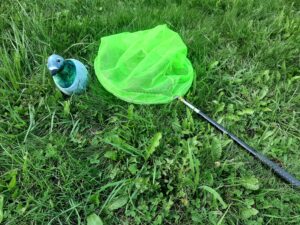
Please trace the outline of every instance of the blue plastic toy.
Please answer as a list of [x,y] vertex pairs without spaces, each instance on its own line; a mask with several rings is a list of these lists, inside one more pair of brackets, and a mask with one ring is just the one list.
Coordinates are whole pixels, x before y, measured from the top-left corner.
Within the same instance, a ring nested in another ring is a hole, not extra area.
[[66,95],[71,95],[75,93],[79,93],[83,92],[86,88],[88,83],[88,72],[85,66],[79,61],[75,59],[65,59],[59,55],[53,54],[48,59],[47,67],[51,74],[57,87]]

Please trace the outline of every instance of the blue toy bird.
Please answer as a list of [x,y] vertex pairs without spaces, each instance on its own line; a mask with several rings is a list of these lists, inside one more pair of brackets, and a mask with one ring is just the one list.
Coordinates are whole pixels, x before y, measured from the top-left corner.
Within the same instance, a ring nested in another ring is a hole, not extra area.
[[67,95],[71,95],[74,93],[79,93],[85,90],[88,82],[88,72],[85,66],[79,61],[75,59],[65,59],[59,55],[53,54],[48,59],[47,67],[51,74],[57,87],[64,93]]

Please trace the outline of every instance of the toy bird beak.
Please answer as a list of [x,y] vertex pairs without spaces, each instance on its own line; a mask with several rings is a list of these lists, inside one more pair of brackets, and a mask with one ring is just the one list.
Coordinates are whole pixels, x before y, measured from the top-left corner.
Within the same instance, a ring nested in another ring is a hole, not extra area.
[[58,68],[56,67],[50,67],[49,70],[52,76],[56,75],[57,71],[58,73]]

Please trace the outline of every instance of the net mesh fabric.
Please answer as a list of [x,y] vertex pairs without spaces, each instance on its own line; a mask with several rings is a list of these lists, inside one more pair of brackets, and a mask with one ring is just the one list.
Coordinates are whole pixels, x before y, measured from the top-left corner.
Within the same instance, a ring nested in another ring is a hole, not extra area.
[[157,104],[171,102],[176,96],[183,96],[188,90],[192,83],[194,74],[192,66],[190,62],[187,58],[187,47],[177,33],[171,30],[165,25],[160,25],[152,29],[141,31],[131,33],[127,32],[109,36],[102,38],[98,53],[94,63],[97,78],[104,87],[106,89],[117,97],[128,102],[140,104]]

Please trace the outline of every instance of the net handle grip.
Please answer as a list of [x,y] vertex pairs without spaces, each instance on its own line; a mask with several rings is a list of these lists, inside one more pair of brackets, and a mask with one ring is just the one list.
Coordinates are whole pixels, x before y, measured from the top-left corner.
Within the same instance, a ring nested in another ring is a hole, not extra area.
[[272,169],[275,174],[277,175],[286,182],[290,184],[293,188],[297,188],[300,189],[300,181],[284,169],[274,162],[267,158],[267,157],[260,153],[233,134],[231,133],[218,123],[205,114],[200,110],[190,103],[183,98],[182,97],[178,97],[179,100],[196,113],[201,117],[207,121],[213,126],[223,133],[227,135],[245,150],[257,159],[264,165]]

